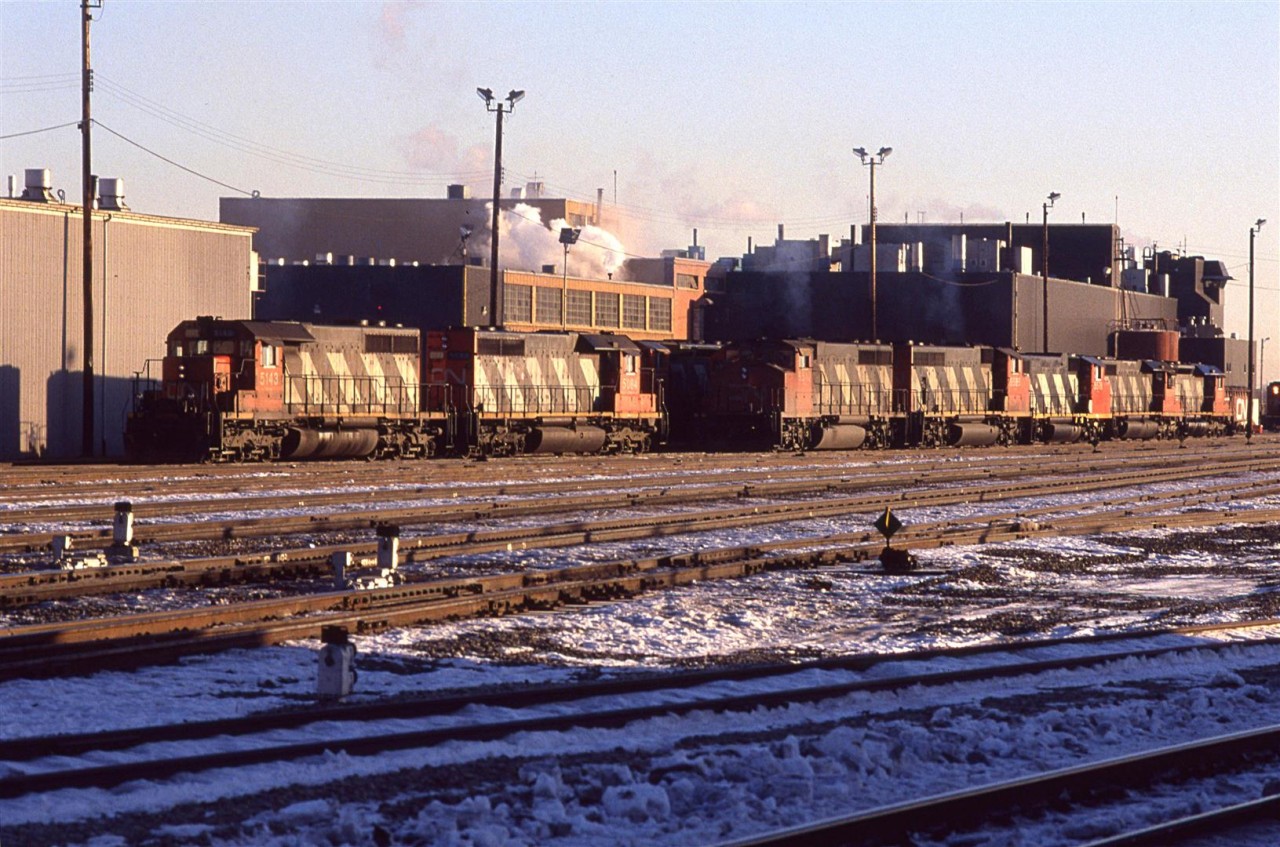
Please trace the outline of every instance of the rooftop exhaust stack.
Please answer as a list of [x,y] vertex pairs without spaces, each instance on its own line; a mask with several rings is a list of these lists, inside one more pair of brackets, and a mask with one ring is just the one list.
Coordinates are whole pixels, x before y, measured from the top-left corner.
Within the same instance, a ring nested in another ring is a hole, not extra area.
[[124,184],[122,178],[101,178],[99,182],[99,209],[113,211],[129,211],[128,207],[124,202]]
[[50,169],[25,169],[25,187],[20,199],[37,202],[54,202],[55,198],[51,189],[51,178]]

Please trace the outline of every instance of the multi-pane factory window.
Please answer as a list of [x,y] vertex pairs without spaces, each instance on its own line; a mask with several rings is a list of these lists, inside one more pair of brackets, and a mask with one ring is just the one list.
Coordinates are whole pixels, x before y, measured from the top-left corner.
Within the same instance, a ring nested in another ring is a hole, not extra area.
[[675,274],[676,286],[680,288],[698,289],[698,279],[697,275],[682,273]]
[[670,331],[672,327],[672,302],[669,298],[650,297],[648,303],[649,329],[653,331]]
[[575,326],[590,326],[592,322],[592,313],[591,292],[586,290],[570,290],[568,294],[567,307],[567,324]]
[[635,295],[623,294],[622,299],[622,327],[626,329],[646,329],[646,298],[641,295]]
[[533,319],[532,287],[527,285],[505,284],[504,289],[504,320],[508,322],[521,322],[530,323]]
[[538,323],[549,324],[560,324],[562,320],[561,309],[562,290],[555,288],[540,286],[536,288],[536,315]]
[[597,292],[595,307],[595,322],[597,326],[614,328],[619,327],[619,295],[615,293]]

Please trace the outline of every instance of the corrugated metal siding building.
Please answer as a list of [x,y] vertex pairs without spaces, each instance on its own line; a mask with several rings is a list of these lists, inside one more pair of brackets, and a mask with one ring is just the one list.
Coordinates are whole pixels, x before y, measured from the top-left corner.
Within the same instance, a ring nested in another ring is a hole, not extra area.
[[[166,334],[183,320],[206,314],[235,318],[251,317],[251,288],[256,280],[257,258],[252,249],[253,228],[116,211],[93,212],[93,283],[95,399],[95,455],[115,457],[123,453],[122,433],[136,372],[145,370],[147,360],[163,357]],[[0,460],[39,458],[69,459],[82,455],[83,344],[83,220],[79,206],[0,198]]]

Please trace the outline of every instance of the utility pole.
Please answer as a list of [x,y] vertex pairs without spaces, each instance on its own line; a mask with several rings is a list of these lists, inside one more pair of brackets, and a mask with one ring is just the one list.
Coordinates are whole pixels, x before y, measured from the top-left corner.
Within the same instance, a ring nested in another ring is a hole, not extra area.
[[96,182],[91,172],[91,123],[90,94],[92,90],[92,72],[90,58],[90,39],[91,9],[101,7],[101,1],[82,0],[81,8],[82,38],[82,120],[80,126],[82,132],[83,294],[83,351],[82,439],[81,452],[86,459],[94,456],[94,408],[95,390],[92,274],[93,269],[92,248],[92,211]]
[[500,100],[496,100],[491,89],[485,88],[477,88],[478,95],[485,101],[487,110],[496,114],[495,161],[491,234],[491,265],[489,323],[491,327],[498,328],[502,326],[503,293],[499,269],[499,222],[502,174],[502,135],[503,113],[512,111],[516,102],[524,97],[525,92],[521,90],[512,90],[505,99],[507,106]]
[[1049,353],[1049,317],[1048,294],[1048,259],[1049,251],[1048,210],[1053,207],[1054,203],[1061,195],[1056,192],[1051,192],[1043,206],[1042,274],[1043,330],[1043,353]]

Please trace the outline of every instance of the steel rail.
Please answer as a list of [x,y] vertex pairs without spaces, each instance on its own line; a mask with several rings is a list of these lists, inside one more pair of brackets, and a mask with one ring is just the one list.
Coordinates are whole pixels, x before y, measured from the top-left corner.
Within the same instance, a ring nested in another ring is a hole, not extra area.
[[[296,728],[319,722],[364,722],[375,720],[438,716],[476,705],[524,707],[592,698],[693,688],[715,682],[740,682],[792,675],[814,670],[864,672],[883,664],[902,664],[990,656],[1008,657],[1062,647],[1094,646],[1280,626],[1280,619],[1243,623],[1227,623],[1121,633],[1108,633],[898,653],[862,654],[805,661],[663,672],[611,680],[505,688],[361,703],[324,705],[238,717],[97,732],[0,740],[0,761],[13,762],[128,748],[155,742],[187,740]],[[1148,659],[1192,653],[1280,646],[1280,638],[1260,638],[1247,641],[1202,642],[1159,647],[1143,646],[1086,655],[1024,660],[948,671],[915,673],[792,689],[789,693],[802,699],[929,686],[988,679],[1001,679],[1056,670],[1076,670],[1128,659]],[[715,704],[725,696],[699,699],[698,704]]]
[[1274,822],[1280,815],[1280,793],[1230,805],[1196,814],[1186,816],[1083,844],[1079,847],[1164,847],[1201,836],[1217,836],[1220,840],[1226,830],[1263,820]]
[[[140,525],[134,529],[139,542],[210,540],[270,536],[293,531],[320,532],[370,528],[378,523],[435,522],[512,515],[544,514],[559,507],[628,506],[642,504],[667,505],[756,494],[779,496],[824,491],[843,491],[1024,478],[1032,474],[1027,467],[980,467],[899,471],[883,474],[850,474],[846,468],[830,472],[796,471],[797,479],[689,484],[687,477],[642,481],[643,487],[626,491],[615,490],[627,480],[604,481],[592,493],[528,502],[513,499],[529,494],[561,493],[564,489],[535,483],[528,488],[509,484],[492,487],[494,494],[512,499],[380,508],[316,515],[253,517],[215,521],[204,520]],[[106,527],[75,531],[0,534],[0,552],[28,552],[49,547],[56,535],[68,535],[78,548],[102,549],[112,541],[112,529]],[[333,502],[326,497],[290,494],[272,503],[269,498],[255,497],[250,505],[262,509],[296,508]],[[1114,473],[1117,467],[1129,470],[1133,462],[1096,460],[1079,464],[1079,468],[1045,467],[1056,476],[1074,470],[1081,474]],[[184,502],[168,511],[169,504],[138,504],[134,513],[139,519],[158,514],[190,513],[192,504]],[[1261,466],[1266,458],[1247,455],[1234,462],[1216,462],[1211,466],[1225,473],[1232,468]],[[1203,459],[1189,455],[1181,456],[1178,465],[1204,468]],[[432,495],[416,492],[392,492],[391,498],[421,499]],[[1166,470],[1171,462],[1161,458],[1144,465]],[[11,516],[0,512],[0,525],[11,523]],[[214,502],[208,507],[218,511],[231,509]],[[106,515],[99,510],[95,518],[105,521]],[[574,482],[569,490],[579,490]]]
[[[302,498],[311,506],[377,499],[407,499],[454,491],[448,485],[465,485],[466,493],[475,496],[524,496],[540,493],[593,490],[608,486],[610,482],[635,484],[634,469],[626,469],[612,478],[585,480],[580,478],[547,482],[519,482],[497,483],[480,476],[475,484],[445,477],[425,481],[420,478],[397,479],[395,474],[370,475],[367,467],[364,474],[345,473],[337,480],[347,489],[291,495],[284,499]],[[269,477],[255,477],[235,485],[236,497],[208,498],[220,488],[218,480],[152,481],[142,496],[163,486],[166,495],[187,494],[193,499],[134,502],[135,515],[141,518],[271,505],[270,488],[316,486],[304,472],[295,477],[277,472]],[[1148,454],[1127,451],[1122,453],[1086,454],[1065,458],[1036,454],[1002,460],[1004,474],[1032,474],[1044,472],[1096,472],[1119,465],[1167,465],[1172,462],[1203,461],[1203,453],[1176,452]],[[828,468],[823,467],[761,466],[747,471],[738,466],[725,468],[725,474],[716,474],[720,480],[763,476],[773,479],[797,478],[812,479],[815,473],[825,476],[895,477],[912,474],[941,474],[949,472],[936,461],[888,466],[872,462]],[[100,502],[33,506],[0,512],[0,524],[84,520],[101,520],[103,507],[132,495],[121,486],[115,485],[97,494]],[[689,469],[658,467],[641,480],[649,487],[688,483]],[[1269,458],[1268,454],[1234,449],[1214,458]],[[264,493],[245,495],[241,489],[260,487]],[[379,488],[374,492],[351,491],[350,486]],[[20,499],[17,493],[0,488],[10,501]],[[58,487],[57,498],[66,499],[66,489]],[[78,491],[80,499],[94,492]]]
[[994,784],[868,810],[722,843],[718,847],[768,847],[786,844],[851,847],[901,843],[913,833],[954,832],[983,823],[983,819],[1008,816],[1014,808],[1025,814],[1050,803],[1061,804],[1067,796],[1088,796],[1108,787],[1132,789],[1147,786],[1170,772],[1182,770],[1200,771],[1210,766],[1221,768],[1261,753],[1273,758],[1280,753],[1280,726],[1272,726],[1165,747]]
[[[157,780],[184,773],[291,760],[326,754],[369,756],[396,750],[424,748],[447,742],[497,740],[517,733],[622,727],[634,721],[706,711],[735,712],[819,702],[858,692],[895,690],[915,684],[939,685],[957,682],[1011,677],[1094,665],[1125,658],[1121,655],[1048,660],[920,675],[912,678],[877,679],[646,705],[525,718],[298,743],[274,744],[262,747],[68,769],[28,772],[0,777],[0,797],[9,798],[37,792],[75,788],[109,788],[138,779]],[[1076,767],[988,787],[863,813],[802,829],[820,833],[831,826],[843,837],[856,827],[872,824],[878,835],[940,816],[972,813],[975,801],[993,809],[1024,791],[1041,798],[1089,785],[1089,779],[1167,766],[1180,761],[1204,761],[1201,757],[1256,750],[1255,744],[1280,746],[1280,726],[1240,733]],[[507,692],[500,702],[514,708],[528,708],[518,693]],[[582,699],[561,690],[536,704]],[[1149,654],[1159,654],[1197,648],[1164,648]]]
[[[401,538],[406,561],[413,562],[511,549],[533,549],[646,538],[799,519],[834,517],[891,504],[881,494],[808,503],[783,503],[647,518],[642,523],[631,517],[597,521],[571,521],[537,527],[449,533]],[[367,556],[376,551],[376,544],[350,543],[283,550],[258,558],[243,555],[129,564],[69,571],[42,571],[0,577],[0,608],[12,608],[65,597],[181,585],[223,585],[284,576],[324,576],[332,553],[349,551],[355,556]],[[985,489],[980,501],[996,500],[992,490],[1006,498],[1089,491],[1125,482],[1122,476],[1102,481],[1057,480]],[[1146,499],[1212,502],[1245,497],[1238,482],[1197,489],[1195,496],[1180,492],[1145,495]],[[938,490],[919,493],[904,490],[899,497],[910,498],[912,507],[935,506],[967,502],[975,499],[966,492]],[[1280,490],[1277,486],[1255,483],[1249,497],[1267,496]],[[1076,507],[1055,507],[1021,510],[1016,517],[1047,514]],[[1171,469],[1155,478],[1162,481],[1185,479],[1184,475]],[[985,516],[984,521],[1012,519],[1014,515]],[[1151,475],[1143,474],[1128,481],[1152,481]]]
[[[908,448],[889,451],[853,451],[797,453],[778,451],[736,452],[664,451],[639,455],[527,456],[481,461],[445,458],[424,462],[355,462],[346,460],[259,464],[206,464],[144,465],[97,463],[48,464],[40,463],[0,464],[0,492],[44,492],[66,486],[86,490],[90,485],[101,485],[116,493],[148,492],[158,485],[179,489],[189,481],[198,481],[204,491],[213,486],[234,487],[273,477],[310,480],[311,484],[366,475],[380,480],[395,475],[418,479],[428,470],[434,478],[450,480],[492,477],[495,468],[519,468],[521,474],[531,467],[562,468],[578,473],[642,463],[694,463],[704,466],[741,468],[744,463],[794,462],[806,456],[828,463],[832,457],[868,463],[936,463],[939,457],[964,456],[965,452],[932,448]],[[1266,434],[1258,436],[1251,448],[1233,439],[1191,439],[1185,442],[1162,440],[1104,442],[1106,451],[1112,454],[1176,454],[1190,444],[1205,452],[1239,453],[1280,446],[1280,439]],[[1069,457],[1093,451],[1090,444],[1040,445],[1015,445],[992,452],[992,456]]]
[[[768,570],[811,567],[866,558],[880,546],[867,543],[781,555],[778,551],[817,546],[816,539],[792,539],[737,548],[536,572],[433,582],[367,592],[321,594],[287,601],[267,600],[222,607],[152,613],[61,624],[42,624],[0,630],[0,679],[79,672],[108,665],[129,667],[150,662],[170,661],[181,656],[316,637],[324,625],[340,625],[358,633],[461,617],[509,614],[595,600],[611,599],[708,580],[746,576]],[[1011,540],[1030,536],[1062,534],[1056,527],[1028,530],[1015,524],[1003,529],[991,527],[905,539],[905,546],[917,548]],[[1092,517],[1093,523],[1073,525],[1072,530],[1084,534],[1127,527],[1161,526],[1168,516],[1146,517],[1112,514]],[[1273,522],[1280,518],[1280,509],[1250,511],[1233,517],[1240,523]],[[1197,512],[1188,514],[1183,524],[1192,526],[1221,522],[1220,514]],[[832,543],[848,541],[848,535],[824,537]]]

